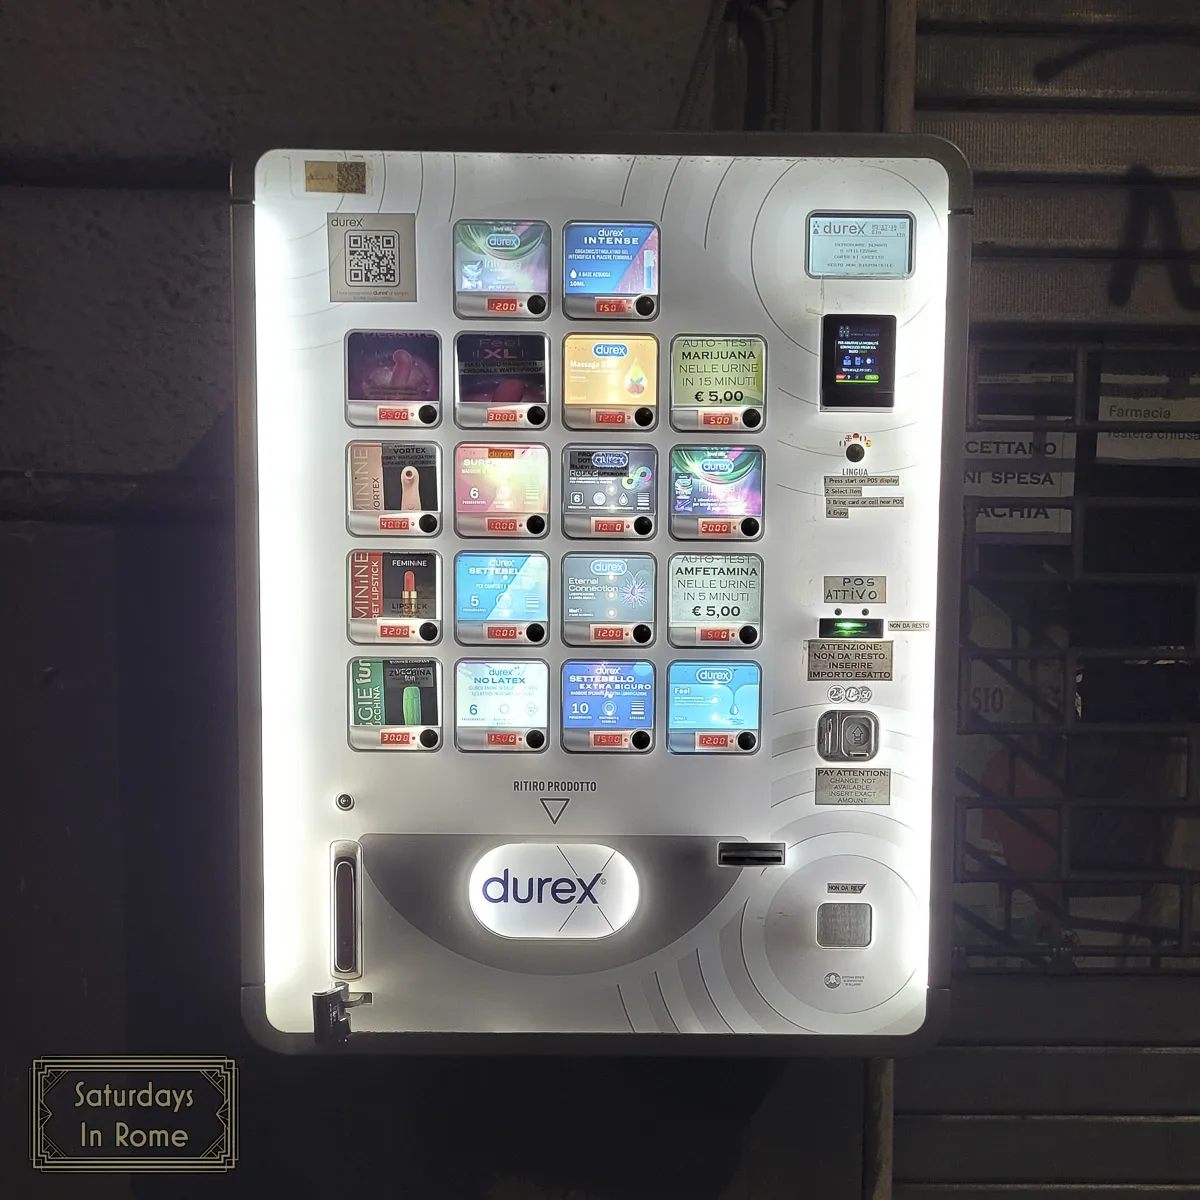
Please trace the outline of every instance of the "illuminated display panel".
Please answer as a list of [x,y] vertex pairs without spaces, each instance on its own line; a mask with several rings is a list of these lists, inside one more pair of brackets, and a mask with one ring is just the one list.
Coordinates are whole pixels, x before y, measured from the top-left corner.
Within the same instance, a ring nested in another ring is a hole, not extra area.
[[[235,210],[241,417],[239,534],[246,889],[243,1009],[257,1037],[277,1047],[314,1047],[314,997],[341,979],[367,1002],[348,1010],[354,1036],[388,1046],[486,1047],[497,1039],[570,1034],[592,1051],[619,1051],[634,1038],[686,1038],[696,1053],[732,1034],[769,1053],[899,1054],[936,1016],[949,979],[941,865],[949,812],[956,590],[955,523],[969,235],[963,165],[935,140],[839,137],[653,139],[534,153],[274,150],[237,173]],[[894,320],[891,404],[863,403],[875,381],[845,385],[859,397],[842,413],[825,399],[827,321]],[[886,258],[887,277],[865,277],[844,266],[863,247],[809,241],[810,216],[912,214],[908,250]],[[307,192],[306,163],[361,162],[362,192]],[[606,520],[627,508],[653,519],[650,533],[573,536],[565,520]],[[859,726],[822,718],[843,709],[872,716],[872,756],[820,744]],[[546,370],[484,372],[483,350],[505,350]],[[618,468],[571,461],[575,451],[629,456]],[[463,425],[470,406],[527,418]],[[569,339],[582,345],[578,386],[569,381]],[[814,276],[814,247],[838,266]],[[380,623],[412,628],[412,638],[384,636]],[[754,857],[782,846],[778,866]]]

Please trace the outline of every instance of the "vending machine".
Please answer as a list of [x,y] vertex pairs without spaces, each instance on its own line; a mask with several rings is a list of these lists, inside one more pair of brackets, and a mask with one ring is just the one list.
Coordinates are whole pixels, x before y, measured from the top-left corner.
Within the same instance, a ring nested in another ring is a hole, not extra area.
[[969,254],[969,172],[950,144],[916,136],[635,135],[512,149],[467,142],[400,150],[274,149],[235,169],[233,215],[239,369],[239,522],[244,1014],[256,1038],[279,1049],[895,1054],[930,1037],[947,995],[963,405]]

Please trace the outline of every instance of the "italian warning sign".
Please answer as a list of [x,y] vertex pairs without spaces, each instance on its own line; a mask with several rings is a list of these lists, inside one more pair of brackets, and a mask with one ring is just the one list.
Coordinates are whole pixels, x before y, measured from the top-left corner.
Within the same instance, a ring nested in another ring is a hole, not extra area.
[[807,677],[809,681],[874,680],[889,681],[893,679],[893,643],[889,641],[857,641],[833,639],[808,640],[808,658]]

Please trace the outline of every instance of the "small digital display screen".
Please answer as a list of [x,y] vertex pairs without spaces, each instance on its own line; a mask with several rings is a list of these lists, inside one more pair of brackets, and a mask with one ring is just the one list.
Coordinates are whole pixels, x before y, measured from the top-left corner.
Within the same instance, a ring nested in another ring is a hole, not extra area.
[[668,725],[671,730],[702,732],[719,731],[757,731],[759,724],[760,668],[756,663],[722,663],[718,661],[673,662],[668,669]]
[[865,407],[890,408],[893,402],[896,318],[890,315],[855,315],[827,314],[823,319],[822,403],[827,407]]
[[655,511],[654,501],[657,469],[657,455],[651,447],[589,447],[568,449],[566,456],[566,474],[563,497],[564,509],[576,512],[612,512],[651,513]]
[[548,620],[548,558],[542,554],[503,554],[459,553],[455,563],[455,592],[456,620],[464,622],[544,622]]
[[854,278],[907,278],[912,272],[913,217],[908,214],[822,212],[811,214],[808,220],[807,272],[813,277]]
[[651,555],[613,555],[569,554],[563,559],[563,617],[565,621],[592,624],[618,624],[646,622],[652,618],[654,609],[655,561]]
[[548,717],[548,696],[549,668],[541,660],[462,660],[456,666],[456,725],[461,729],[505,729],[546,726]]
[[652,728],[654,669],[650,662],[568,661],[562,667],[562,727],[567,730],[597,730],[610,729],[631,730]]
[[684,446],[671,449],[671,484],[672,510],[675,514],[720,517],[760,516],[762,512],[762,450],[752,447],[694,447]]
[[857,325],[839,324],[835,347],[835,381],[839,384],[880,384],[880,361],[882,342],[882,332],[878,326],[861,323]]
[[575,222],[566,225],[564,231],[564,295],[654,296],[658,294],[659,230],[652,223],[597,223]]
[[522,404],[546,404],[546,369],[549,340],[542,334],[493,335],[476,333],[460,333],[454,342],[457,368],[457,399],[460,404],[495,406]]
[[456,288],[459,292],[507,295],[539,294],[549,292],[550,250],[550,228],[543,221],[470,220],[457,222],[454,228],[454,265]]
[[455,448],[456,477],[455,482],[456,508],[460,514],[542,514],[548,511],[549,473],[548,451],[544,445],[503,445],[462,443]]

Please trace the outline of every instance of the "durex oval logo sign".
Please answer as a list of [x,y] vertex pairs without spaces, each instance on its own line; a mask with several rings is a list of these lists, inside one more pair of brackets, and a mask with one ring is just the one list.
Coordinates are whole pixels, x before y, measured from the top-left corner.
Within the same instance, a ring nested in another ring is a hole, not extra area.
[[521,242],[517,234],[507,233],[492,233],[487,236],[486,243],[489,248],[509,250],[517,248]]
[[628,345],[618,342],[601,342],[593,345],[593,355],[598,358],[618,358],[625,357],[628,353]]
[[591,560],[590,571],[595,575],[609,575],[618,576],[627,573],[627,566],[624,560],[618,559],[601,559]]
[[509,843],[487,852],[474,866],[469,880],[469,903],[474,916],[491,932],[507,938],[574,939],[599,939],[617,932],[629,922],[638,907],[639,881],[630,861],[617,851],[601,844]]
[[708,684],[727,684],[731,682],[734,676],[733,670],[728,667],[697,668],[695,675],[698,682]]
[[599,451],[592,454],[591,459],[593,465],[598,468],[623,469],[628,465],[629,459],[628,454],[623,451]]
[[704,473],[714,475],[719,475],[728,473],[732,471],[734,466],[733,462],[728,459],[706,458],[701,463],[701,469]]

